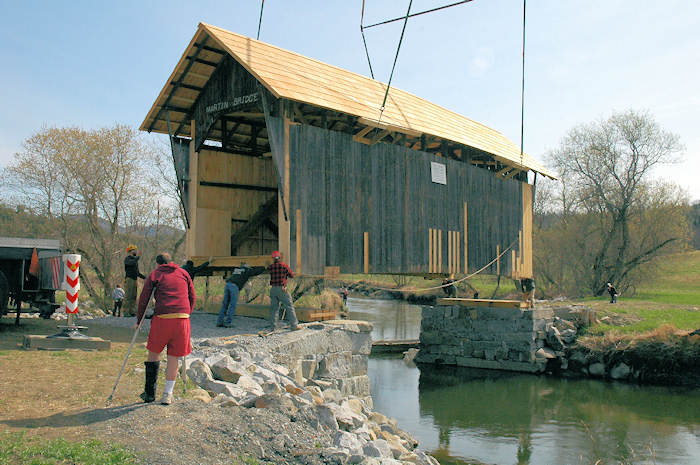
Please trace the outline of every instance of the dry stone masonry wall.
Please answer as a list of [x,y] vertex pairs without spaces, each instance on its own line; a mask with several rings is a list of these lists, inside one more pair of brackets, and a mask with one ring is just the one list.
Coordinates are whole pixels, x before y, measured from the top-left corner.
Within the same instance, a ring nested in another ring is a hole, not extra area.
[[[383,465],[436,465],[437,461],[417,448],[417,441],[399,428],[395,420],[373,411],[373,403],[370,395],[367,365],[371,348],[370,323],[355,321],[331,321],[306,325],[301,331],[276,333],[268,337],[246,336],[195,340],[187,374],[200,388],[195,396],[215,408],[241,408],[274,409],[288,417],[290,423],[332,439],[318,445],[308,453],[318,458],[312,463]],[[300,446],[291,444],[292,449]]]
[[547,342],[547,330],[551,327],[554,317],[552,309],[526,309],[450,306],[425,306],[422,310],[420,349],[415,362],[526,372],[541,372],[545,370],[547,359],[545,355]]

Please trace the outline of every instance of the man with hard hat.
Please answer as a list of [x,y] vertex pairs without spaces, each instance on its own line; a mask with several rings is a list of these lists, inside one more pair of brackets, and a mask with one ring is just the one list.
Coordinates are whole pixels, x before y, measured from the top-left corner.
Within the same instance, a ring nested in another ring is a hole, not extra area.
[[293,331],[299,329],[298,321],[290,294],[287,291],[287,279],[295,276],[287,264],[281,261],[281,253],[275,250],[272,254],[273,262],[268,268],[270,275],[270,298],[271,302],[270,321],[273,330],[277,328],[279,317],[279,307],[281,303],[288,320]]
[[137,281],[138,277],[143,279],[147,278],[139,272],[138,264],[140,257],[140,253],[135,245],[131,244],[126,248],[127,254],[124,260],[125,278],[125,296],[123,306],[124,311],[121,313],[125,317],[136,315]]

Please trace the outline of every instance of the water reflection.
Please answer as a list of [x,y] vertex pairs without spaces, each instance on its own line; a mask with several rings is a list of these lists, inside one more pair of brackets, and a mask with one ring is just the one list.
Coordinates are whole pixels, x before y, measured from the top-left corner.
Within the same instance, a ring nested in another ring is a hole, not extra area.
[[373,340],[399,340],[418,339],[420,334],[421,308],[401,301],[379,300],[349,297],[347,303],[351,319],[370,321],[374,326],[372,334]]
[[[377,410],[397,419],[401,427],[411,432],[443,465],[450,464],[593,464],[601,458],[600,464],[629,463],[638,464],[681,465],[700,464],[700,390],[693,390],[605,383],[591,380],[568,380],[537,376],[450,367],[424,367],[420,370],[403,362],[400,358],[372,357],[369,363],[372,396]],[[375,324],[374,339],[411,339],[419,336],[420,310],[417,306],[365,299],[348,299],[352,318],[363,318]]]

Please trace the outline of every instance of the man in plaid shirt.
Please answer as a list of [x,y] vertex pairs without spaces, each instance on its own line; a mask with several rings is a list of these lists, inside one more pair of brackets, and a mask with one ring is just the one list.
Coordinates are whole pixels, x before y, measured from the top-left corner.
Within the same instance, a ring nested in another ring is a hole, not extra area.
[[270,294],[271,305],[270,320],[273,330],[277,328],[279,319],[279,306],[282,305],[288,320],[293,331],[299,329],[298,321],[292,301],[291,297],[286,288],[287,279],[295,276],[287,264],[281,261],[281,255],[279,251],[274,251],[272,254],[273,262],[269,267],[271,289]]

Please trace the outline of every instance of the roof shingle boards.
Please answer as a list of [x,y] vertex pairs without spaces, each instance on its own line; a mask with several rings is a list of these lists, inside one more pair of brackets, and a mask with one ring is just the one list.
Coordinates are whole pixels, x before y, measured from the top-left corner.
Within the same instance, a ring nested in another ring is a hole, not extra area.
[[[480,149],[511,165],[524,167],[552,177],[551,173],[528,154],[524,154],[521,164],[520,149],[499,132],[484,125],[392,86],[383,114],[380,109],[386,88],[386,84],[352,72],[208,24],[200,23],[196,36],[205,31],[217,45],[225,50],[276,96],[353,115],[373,121],[381,119],[381,123],[434,136]],[[141,128],[146,130],[155,116],[154,111],[167,97],[167,92],[162,92]],[[181,59],[173,75],[179,75],[187,60]],[[193,40],[185,54],[195,45]]]

